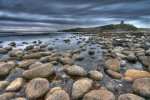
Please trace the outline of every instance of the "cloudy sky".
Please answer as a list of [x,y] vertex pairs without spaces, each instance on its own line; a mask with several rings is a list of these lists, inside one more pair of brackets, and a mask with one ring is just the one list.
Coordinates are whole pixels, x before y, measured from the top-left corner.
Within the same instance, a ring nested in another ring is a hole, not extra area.
[[119,23],[120,23],[120,20],[125,20],[126,23],[134,24],[135,26],[140,27],[145,27],[150,28],[150,0],[0,0],[0,26],[14,25],[17,26],[32,26],[49,27],[53,30],[67,29],[71,28],[80,27],[86,27],[104,25],[114,23],[114,24]]

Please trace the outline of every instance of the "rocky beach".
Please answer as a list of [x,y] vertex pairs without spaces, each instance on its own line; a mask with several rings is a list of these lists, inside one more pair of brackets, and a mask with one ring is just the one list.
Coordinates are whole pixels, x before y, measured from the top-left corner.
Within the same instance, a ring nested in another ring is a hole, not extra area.
[[104,32],[106,33],[88,34],[82,34],[60,33],[52,33],[48,35],[26,36],[14,36],[0,37],[1,41],[0,46],[0,99],[3,100],[149,100],[150,98],[150,34],[141,32],[114,33]]

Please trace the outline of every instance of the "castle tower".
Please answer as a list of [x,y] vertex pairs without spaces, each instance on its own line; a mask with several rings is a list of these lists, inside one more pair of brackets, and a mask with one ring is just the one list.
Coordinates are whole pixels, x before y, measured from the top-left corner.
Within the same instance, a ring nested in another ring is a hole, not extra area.
[[124,21],[122,19],[120,24],[124,24]]

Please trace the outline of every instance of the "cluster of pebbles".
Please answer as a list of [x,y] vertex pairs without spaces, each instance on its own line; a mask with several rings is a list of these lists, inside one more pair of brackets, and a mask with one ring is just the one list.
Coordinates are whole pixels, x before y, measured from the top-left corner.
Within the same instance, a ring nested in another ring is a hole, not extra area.
[[[117,100],[145,100],[150,99],[150,38],[149,34],[139,33],[141,34],[135,34],[129,33],[124,35],[116,34],[110,34],[104,33],[99,35],[91,37],[86,43],[90,43],[92,45],[97,44],[101,46],[103,56],[102,60],[98,60],[102,64],[95,70],[87,70],[83,67],[75,63],[78,62],[82,63],[82,61],[87,57],[81,54],[82,50],[68,50],[64,53],[60,53],[56,48],[52,47],[45,43],[37,42],[27,45],[24,49],[20,49],[14,48],[18,45],[14,42],[9,43],[6,47],[0,46],[0,56],[8,55],[6,56],[9,58],[5,59],[1,58],[0,65],[0,99],[3,100]],[[96,52],[100,52],[93,49],[88,49],[87,52],[88,56],[96,55]],[[72,39],[68,39],[63,41],[68,44]],[[78,43],[82,43],[82,41],[78,41]],[[137,68],[135,65],[141,66]],[[84,48],[81,45],[80,48]]]

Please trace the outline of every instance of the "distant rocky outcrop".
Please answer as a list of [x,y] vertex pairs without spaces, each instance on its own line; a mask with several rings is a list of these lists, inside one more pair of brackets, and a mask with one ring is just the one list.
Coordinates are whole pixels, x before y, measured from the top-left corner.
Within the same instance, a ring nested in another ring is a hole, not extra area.
[[84,28],[78,28],[72,29],[60,30],[60,32],[96,32],[111,31],[134,31],[138,29],[134,26],[135,25],[120,23],[122,24],[113,24],[101,26],[96,27]]

